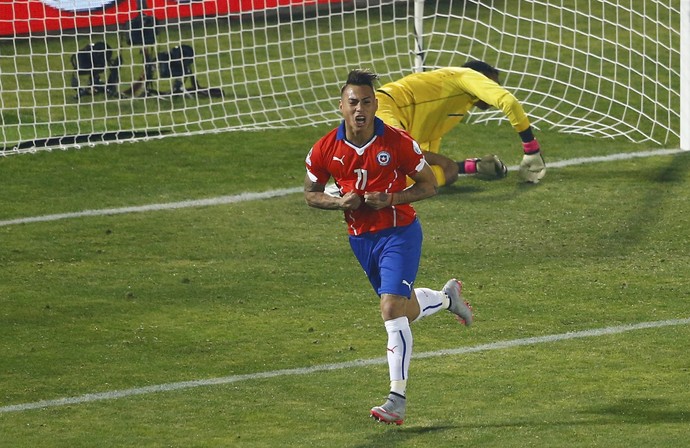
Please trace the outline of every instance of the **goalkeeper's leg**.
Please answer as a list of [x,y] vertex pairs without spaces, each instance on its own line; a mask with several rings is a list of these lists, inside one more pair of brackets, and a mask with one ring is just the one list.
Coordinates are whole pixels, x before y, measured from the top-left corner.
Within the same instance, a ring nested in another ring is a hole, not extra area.
[[[506,178],[508,171],[506,165],[495,155],[487,155],[481,158],[472,158],[457,162],[447,157],[437,153],[428,151],[424,151],[424,155],[426,160],[429,164],[436,178],[439,187],[453,184],[458,178],[460,174],[476,175],[477,178],[484,180],[492,180]],[[414,182],[408,179],[408,186]]]
[[426,160],[431,166],[437,181],[439,187],[452,184],[458,179],[459,169],[458,163],[447,157],[437,153],[426,151],[423,152]]

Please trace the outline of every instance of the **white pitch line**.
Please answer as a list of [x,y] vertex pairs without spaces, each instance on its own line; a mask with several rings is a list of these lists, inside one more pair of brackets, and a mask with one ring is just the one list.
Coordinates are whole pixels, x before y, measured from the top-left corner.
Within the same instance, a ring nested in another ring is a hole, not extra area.
[[[603,156],[597,156],[581,158],[575,158],[552,162],[548,158],[548,153],[546,157],[546,163],[547,169],[552,168],[560,168],[577,165],[592,163],[607,162],[623,160],[629,160],[637,158],[642,158],[656,156],[674,155],[688,151],[686,151],[679,149],[659,149],[628,153],[619,153]],[[513,170],[517,170],[518,166],[508,168]]]
[[[218,385],[225,385],[238,382],[273,378],[285,376],[304,375],[320,372],[355,368],[386,364],[388,358],[382,357],[308,367],[261,372],[198,380],[171,383],[97,393],[86,394],[78,396],[11,405],[0,407],[0,414],[61,406],[82,404],[99,401],[110,400],[154,393],[182,390],[198,387]],[[646,322],[587,330],[489,343],[475,346],[419,353],[414,355],[414,359],[421,359],[452,355],[460,355],[493,350],[508,349],[522,346],[556,342],[583,338],[604,336],[645,329],[685,325],[690,324],[690,318]]]
[[133,206],[118,208],[99,209],[57,214],[54,214],[0,221],[0,227],[21,224],[53,221],[72,218],[95,216],[102,216],[141,212],[155,211],[219,205],[243,202],[277,197],[299,192],[304,189],[300,187],[294,188],[272,190],[264,192],[251,192],[228,196],[222,196],[213,198],[166,203],[151,204],[139,206]]
[[[153,204],[115,208],[99,209],[12,219],[0,221],[0,227],[23,224],[54,221],[81,217],[102,216],[141,212],[145,212],[186,208],[221,205],[278,197],[303,191],[302,187],[291,188],[272,190],[264,192],[252,192],[206,199],[182,201],[178,202]],[[662,149],[657,150],[612,154],[612,155],[570,159],[551,162],[547,159],[547,168],[559,168],[582,164],[624,160],[646,157],[670,155],[686,152],[680,149]],[[510,166],[509,171],[517,171],[519,166]]]

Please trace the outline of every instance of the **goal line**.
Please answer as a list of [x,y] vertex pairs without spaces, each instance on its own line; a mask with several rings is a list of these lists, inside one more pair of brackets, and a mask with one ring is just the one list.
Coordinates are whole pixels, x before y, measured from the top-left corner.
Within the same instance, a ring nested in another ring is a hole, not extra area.
[[[303,187],[288,188],[272,190],[264,192],[250,192],[212,198],[153,204],[115,208],[110,208],[80,211],[4,220],[0,220],[0,227],[41,222],[47,222],[67,219],[135,213],[221,205],[273,198],[297,193],[303,191]],[[624,160],[647,157],[673,155],[684,152],[680,149],[662,149],[636,152],[612,154],[611,155],[569,159],[547,163],[549,168],[561,168],[576,165]],[[508,171],[517,171],[519,166],[510,166]]]

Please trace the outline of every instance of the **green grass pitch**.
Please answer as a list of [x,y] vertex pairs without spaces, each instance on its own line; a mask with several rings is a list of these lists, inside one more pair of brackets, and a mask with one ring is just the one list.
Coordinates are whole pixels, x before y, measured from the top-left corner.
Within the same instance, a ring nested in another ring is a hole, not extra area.
[[[0,445],[10,447],[91,447],[95,446],[180,447],[379,447],[469,446],[498,447],[684,446],[690,436],[690,394],[687,387],[690,304],[688,206],[690,155],[675,154],[552,168],[540,185],[519,185],[514,171],[505,181],[487,182],[466,178],[417,206],[426,233],[419,286],[439,287],[451,276],[461,277],[476,311],[476,324],[467,330],[444,312],[413,325],[416,358],[411,367],[408,416],[403,427],[387,427],[368,419],[368,409],[384,400],[388,385],[383,329],[375,297],[350,252],[341,215],[307,208],[300,193],[236,203],[83,217],[0,226]],[[64,213],[160,204],[301,187],[305,153],[326,128],[305,128],[298,131],[242,132],[0,158],[0,221]],[[511,166],[520,162],[520,145],[510,126],[461,125],[445,141],[446,153],[458,157],[496,152]],[[655,149],[623,142],[539,132],[548,163]]]

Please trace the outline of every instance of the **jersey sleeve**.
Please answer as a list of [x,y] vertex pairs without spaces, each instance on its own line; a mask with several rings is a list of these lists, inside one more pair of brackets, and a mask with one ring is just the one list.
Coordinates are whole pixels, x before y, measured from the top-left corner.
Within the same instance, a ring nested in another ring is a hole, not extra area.
[[317,142],[310,150],[306,157],[305,162],[308,177],[313,182],[326,185],[330,178],[330,174],[327,170],[323,161],[323,155],[321,150],[321,146]]
[[401,167],[406,171],[405,174],[409,176],[419,172],[424,168],[425,161],[421,147],[409,134],[403,131],[398,131],[401,137],[401,145],[404,150],[401,153]]
[[512,93],[480,73],[476,72],[468,72],[460,78],[458,82],[462,83],[461,88],[488,104],[501,110],[517,132],[521,132],[529,128],[530,124],[529,120],[522,106]]

